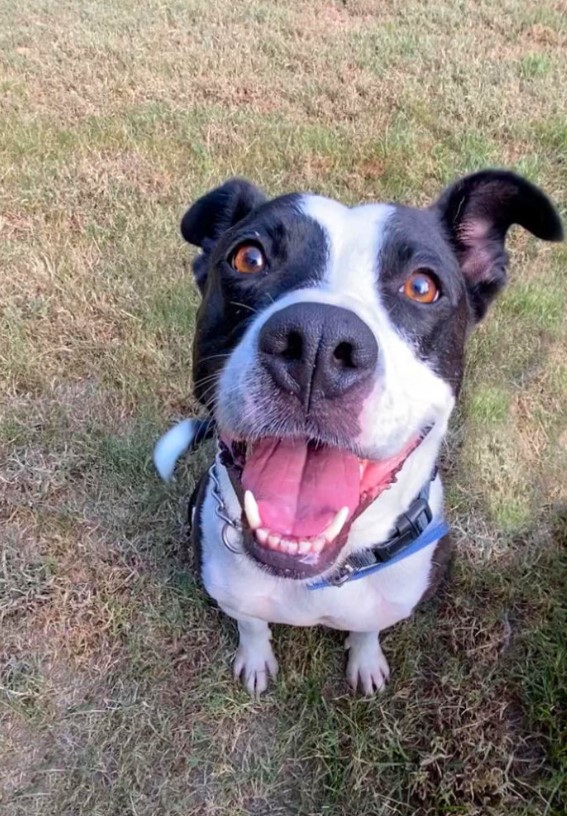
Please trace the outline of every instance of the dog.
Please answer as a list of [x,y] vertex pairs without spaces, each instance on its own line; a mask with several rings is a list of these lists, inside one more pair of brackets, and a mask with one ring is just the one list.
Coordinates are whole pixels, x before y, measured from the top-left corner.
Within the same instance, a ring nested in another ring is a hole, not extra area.
[[420,601],[434,592],[447,559],[448,529],[443,520],[443,489],[436,462],[461,385],[467,336],[506,282],[508,228],[517,223],[542,240],[559,241],[563,236],[561,221],[549,198],[529,181],[507,170],[484,170],[457,180],[425,209],[376,202],[353,207],[314,194],[289,194],[270,200],[252,183],[237,177],[206,194],[190,207],[180,223],[183,239],[200,249],[192,267],[201,296],[193,348],[194,394],[212,418],[204,427],[188,419],[169,431],[155,449],[155,464],[164,477],[171,475],[177,458],[214,425],[219,447],[213,464],[199,484],[193,507],[193,533],[203,585],[222,610],[237,621],[240,636],[233,671],[254,697],[264,692],[279,667],[271,645],[270,623],[306,626],[323,625],[348,632],[346,677],[351,687],[369,696],[384,687],[390,672],[379,642],[379,633],[411,615]]

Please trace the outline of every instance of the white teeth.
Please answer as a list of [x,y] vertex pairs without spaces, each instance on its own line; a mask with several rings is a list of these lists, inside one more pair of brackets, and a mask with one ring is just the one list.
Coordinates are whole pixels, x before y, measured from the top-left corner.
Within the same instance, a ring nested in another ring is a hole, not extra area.
[[269,532],[264,528],[259,528],[254,531],[257,539],[260,544],[265,546],[268,542]]
[[256,501],[250,491],[246,491],[244,499],[246,515],[255,535],[257,542],[262,546],[291,555],[299,555],[304,556],[310,554],[319,555],[328,543],[332,542],[340,533],[348,517],[349,509],[345,506],[338,512],[331,523],[322,534],[313,539],[305,539],[295,540],[286,538],[276,533],[272,533],[268,530],[260,526],[261,521]]
[[340,533],[347,519],[349,512],[349,508],[345,506],[340,510],[337,513],[335,517],[322,534],[322,535],[327,542],[333,541]]
[[282,547],[285,543],[285,549],[284,551],[291,555],[296,555],[298,551],[298,544],[296,541],[286,540],[288,541],[282,540]]
[[270,534],[268,537],[268,546],[272,549],[279,549],[281,544],[282,540],[280,536],[276,534]]
[[321,536],[317,538],[312,542],[312,551],[316,554],[320,554],[324,548],[327,542],[324,537]]
[[249,524],[252,530],[257,530],[261,525],[261,519],[259,509],[253,493],[248,489],[244,494],[244,507],[246,516]]

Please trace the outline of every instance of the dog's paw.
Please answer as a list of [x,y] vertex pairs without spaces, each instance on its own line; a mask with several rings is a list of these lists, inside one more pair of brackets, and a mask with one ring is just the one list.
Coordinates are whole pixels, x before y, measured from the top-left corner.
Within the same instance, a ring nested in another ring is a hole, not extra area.
[[370,696],[384,689],[390,673],[389,666],[383,653],[376,633],[350,633],[345,642],[345,649],[349,650],[346,674],[347,681],[354,692],[360,690],[365,696]]
[[241,678],[244,685],[253,698],[257,698],[267,689],[269,678],[275,678],[278,671],[278,664],[269,641],[260,642],[256,641],[254,645],[240,644],[236,653],[234,664],[234,676],[237,680]]

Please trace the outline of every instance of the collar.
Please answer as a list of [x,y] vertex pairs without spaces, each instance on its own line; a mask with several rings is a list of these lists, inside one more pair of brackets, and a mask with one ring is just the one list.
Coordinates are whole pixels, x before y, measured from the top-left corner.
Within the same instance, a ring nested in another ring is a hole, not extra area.
[[[338,588],[351,581],[359,580],[388,567],[412,555],[441,538],[449,532],[449,525],[442,519],[434,519],[429,503],[430,486],[437,476],[437,467],[431,477],[410,505],[407,511],[397,518],[392,536],[385,541],[349,556],[338,569],[326,578],[305,585],[311,591],[332,587]],[[201,479],[213,482],[211,492],[216,504],[215,512],[224,523],[220,534],[225,547],[233,552],[240,552],[239,541],[242,531],[240,520],[231,518],[223,501],[215,461]],[[192,526],[197,494],[202,480],[199,481],[189,503],[189,525]]]

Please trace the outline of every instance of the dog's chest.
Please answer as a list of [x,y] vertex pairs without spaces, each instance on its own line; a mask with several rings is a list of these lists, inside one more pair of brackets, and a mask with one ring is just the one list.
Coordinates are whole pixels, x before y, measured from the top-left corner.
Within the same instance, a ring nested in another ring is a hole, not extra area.
[[244,565],[240,568],[234,565],[227,573],[219,568],[218,561],[204,566],[203,576],[206,589],[226,613],[236,618],[251,617],[269,622],[300,626],[326,625],[333,628],[349,630],[360,627],[373,629],[387,612],[385,600],[368,586],[357,593],[357,598],[351,588],[331,588],[311,592],[303,586],[295,586],[288,581],[266,578],[261,574],[252,576]]
[[426,589],[432,552],[434,544],[407,559],[361,580],[348,583],[339,588],[331,587],[311,591],[303,584],[276,578],[264,572],[250,562],[246,556],[236,556],[221,544],[219,522],[208,496],[202,509],[202,577],[206,590],[219,604],[225,612],[235,618],[257,618],[267,622],[301,626],[323,625],[341,630],[358,631],[373,631],[382,629],[409,615]]

